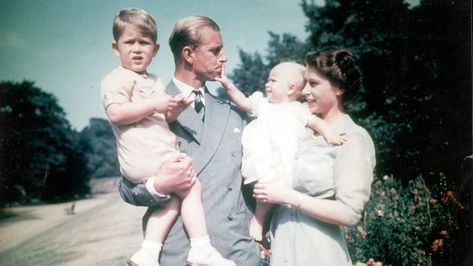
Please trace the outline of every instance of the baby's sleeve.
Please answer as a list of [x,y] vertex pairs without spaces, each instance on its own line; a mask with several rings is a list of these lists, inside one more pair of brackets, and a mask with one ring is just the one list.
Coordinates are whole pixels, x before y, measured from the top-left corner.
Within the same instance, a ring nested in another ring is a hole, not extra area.
[[249,98],[250,102],[252,111],[250,114],[250,116],[254,117],[258,117],[260,114],[263,107],[263,105],[267,103],[267,101],[264,97],[263,93],[259,91],[257,91],[250,95]]

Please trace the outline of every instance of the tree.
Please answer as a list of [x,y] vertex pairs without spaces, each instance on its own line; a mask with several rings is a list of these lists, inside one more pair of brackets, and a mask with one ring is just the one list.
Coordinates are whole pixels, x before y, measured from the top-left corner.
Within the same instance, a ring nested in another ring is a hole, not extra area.
[[32,198],[51,200],[56,200],[85,194],[88,192],[87,179],[83,155],[77,147],[77,133],[71,127],[65,116],[63,109],[58,105],[55,97],[34,86],[34,82],[24,81],[20,83],[4,82],[0,83],[0,120],[1,124],[0,135],[0,192],[0,204],[12,201],[25,200]]
[[116,142],[110,125],[107,120],[99,118],[90,118],[89,125],[80,132],[80,140],[81,146],[84,150],[87,158],[87,168],[93,178],[98,178],[105,177],[120,176],[119,166],[117,158]]
[[269,32],[270,40],[268,43],[268,54],[265,61],[259,53],[250,54],[240,50],[239,53],[241,62],[229,77],[234,81],[235,85],[243,91],[247,95],[249,95],[256,91],[260,91],[264,92],[265,84],[267,81],[269,74],[271,68],[280,62],[291,61],[302,63],[303,56],[307,50],[306,45],[295,37],[289,34],[283,34],[282,36]]
[[422,1],[420,6],[410,9],[407,3],[401,0],[379,1],[361,1],[327,0],[325,6],[319,6],[302,1],[303,9],[308,18],[309,41],[314,48],[332,45],[346,47],[357,55],[364,71],[365,83],[358,105],[354,105],[356,119],[370,131],[377,145],[378,157],[378,173],[389,172],[406,179],[413,178],[416,174],[442,171],[453,174],[463,158],[471,153],[471,55],[469,51],[470,38],[469,25],[471,25],[468,1]]

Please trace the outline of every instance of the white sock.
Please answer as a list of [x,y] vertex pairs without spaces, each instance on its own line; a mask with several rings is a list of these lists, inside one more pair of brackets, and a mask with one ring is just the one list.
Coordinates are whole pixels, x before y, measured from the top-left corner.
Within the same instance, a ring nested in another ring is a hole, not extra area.
[[150,256],[158,258],[163,244],[159,242],[155,241],[148,240],[144,240],[140,249],[140,251],[141,251],[149,255]]
[[190,244],[192,249],[198,249],[201,251],[209,251],[209,252],[214,249],[213,248],[210,241],[209,235],[205,235],[200,237],[190,238]]

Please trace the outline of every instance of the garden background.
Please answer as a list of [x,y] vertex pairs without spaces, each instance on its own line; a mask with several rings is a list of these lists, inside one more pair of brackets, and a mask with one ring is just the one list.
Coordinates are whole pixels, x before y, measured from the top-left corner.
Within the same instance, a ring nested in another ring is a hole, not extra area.
[[[291,60],[303,63],[303,56],[308,51],[331,45],[347,47],[359,59],[364,75],[364,87],[355,101],[348,104],[348,111],[358,123],[367,129],[375,141],[377,161],[371,199],[359,224],[346,229],[346,237],[354,261],[367,261],[370,257],[389,265],[472,265],[471,205],[472,151],[472,118],[471,1],[440,0],[422,1],[414,6],[400,0],[379,1],[371,0],[358,1],[326,0],[324,5],[302,0],[299,5],[306,17],[305,29],[308,37],[303,40],[289,33],[278,34],[270,32],[266,53],[239,51],[240,62],[230,74],[230,78],[247,94],[263,88],[269,69],[280,61]],[[89,179],[119,175],[116,158],[115,142],[108,122],[102,118],[91,118],[88,125],[79,131],[72,127],[55,96],[36,86],[32,79],[20,82],[0,81],[0,203],[4,208],[16,204],[34,204],[40,202],[58,202],[86,197],[90,194]]]

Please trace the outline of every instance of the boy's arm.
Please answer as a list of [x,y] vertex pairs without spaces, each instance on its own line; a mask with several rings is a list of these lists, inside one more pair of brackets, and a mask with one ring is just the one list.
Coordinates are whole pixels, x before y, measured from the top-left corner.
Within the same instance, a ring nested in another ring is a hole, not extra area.
[[169,123],[175,121],[182,111],[188,107],[193,101],[190,97],[185,97],[181,94],[177,94],[179,95],[174,96],[170,102],[169,103],[168,109],[166,113],[166,121]]
[[138,121],[150,115],[155,112],[166,113],[168,110],[168,105],[171,98],[169,95],[161,95],[157,97],[144,100],[140,102],[136,102],[114,103],[110,104],[106,109],[106,113],[110,121],[115,124],[122,125],[130,124]]
[[307,126],[317,132],[324,137],[327,142],[334,145],[340,145],[346,142],[347,140],[345,134],[337,134],[331,130],[331,129],[325,121],[321,118],[316,115],[311,114],[307,122]]
[[222,85],[225,89],[229,97],[234,104],[240,109],[247,112],[252,112],[252,105],[250,100],[227,78],[223,65],[221,77],[217,77],[214,79],[222,84]]

